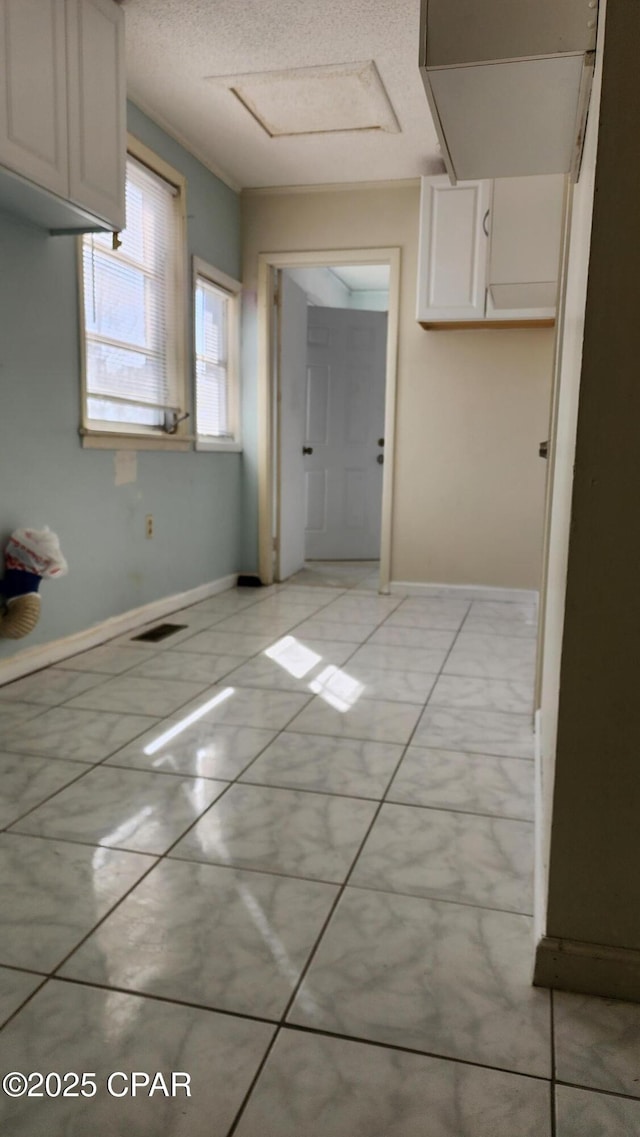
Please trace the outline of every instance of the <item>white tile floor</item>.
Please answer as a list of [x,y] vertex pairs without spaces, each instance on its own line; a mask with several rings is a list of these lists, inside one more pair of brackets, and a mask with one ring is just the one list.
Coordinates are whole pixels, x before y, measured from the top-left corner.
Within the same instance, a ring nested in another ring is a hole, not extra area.
[[[536,615],[529,604],[377,595],[375,565],[315,563],[281,587],[224,592],[174,616],[186,629],[154,646],[123,637],[0,690],[0,1071],[96,1073],[96,1097],[0,1098],[3,1132],[21,1137],[49,1134],[146,1137],[625,1137],[640,1132],[640,1006],[533,989],[530,984],[533,784],[532,694]],[[189,1072],[192,1097],[110,1097],[105,1082],[110,1071]]]

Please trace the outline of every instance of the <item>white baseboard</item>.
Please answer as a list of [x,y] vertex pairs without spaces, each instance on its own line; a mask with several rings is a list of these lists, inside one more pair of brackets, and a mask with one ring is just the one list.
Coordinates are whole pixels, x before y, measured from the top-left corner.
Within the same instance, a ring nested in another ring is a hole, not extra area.
[[0,686],[73,655],[101,644],[128,631],[141,627],[162,617],[234,587],[237,580],[237,574],[230,574],[222,578],[200,585],[187,591],[167,596],[103,621],[83,631],[22,651],[17,656],[0,660]]
[[506,602],[537,602],[538,594],[536,590],[518,589],[510,589],[487,586],[457,585],[438,583],[391,581],[389,587],[391,594],[403,594],[409,596],[451,598],[456,598],[470,600],[484,600]]
[[537,943],[534,979],[534,985],[581,993],[640,1002],[640,950],[621,948],[545,936]]

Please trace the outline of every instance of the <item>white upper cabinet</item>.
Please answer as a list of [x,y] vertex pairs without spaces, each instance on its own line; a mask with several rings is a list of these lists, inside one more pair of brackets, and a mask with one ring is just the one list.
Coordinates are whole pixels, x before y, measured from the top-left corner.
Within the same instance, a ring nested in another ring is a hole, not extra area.
[[65,10],[63,0],[0,0],[0,162],[55,193],[65,195],[68,185],[67,112],[65,61]]
[[484,318],[488,246],[487,222],[490,214],[492,183],[487,181],[469,182],[453,188],[447,176],[422,178],[420,229],[417,318],[421,321],[447,321],[478,320]]
[[496,178],[571,172],[577,176],[594,59],[598,0],[422,0],[419,59],[423,78],[445,164],[452,180]]
[[124,228],[126,147],[124,49],[124,25],[122,12],[112,0],[67,0],[68,93],[70,146],[69,155],[70,197],[98,216],[111,219],[118,228]]
[[496,179],[493,184],[493,206],[490,231],[490,255],[488,277],[487,318],[501,319],[554,318],[555,312],[562,228],[565,175],[549,175],[532,177]]
[[123,228],[126,144],[124,61],[124,15],[114,0],[0,0],[0,206],[53,231],[79,231]]
[[552,320],[555,316],[565,185],[564,174],[460,183],[453,187],[446,176],[422,179],[418,284],[418,321],[428,325],[461,322],[494,323],[508,321]]

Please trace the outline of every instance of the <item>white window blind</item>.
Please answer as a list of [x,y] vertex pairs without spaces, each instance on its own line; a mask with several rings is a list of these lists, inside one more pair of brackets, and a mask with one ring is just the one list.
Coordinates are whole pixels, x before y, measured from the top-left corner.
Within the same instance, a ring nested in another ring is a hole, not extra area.
[[120,234],[121,246],[114,251],[111,234],[89,234],[83,238],[84,313],[85,317],[87,419],[162,428],[165,410],[179,410],[177,343],[177,323],[182,311],[177,293],[178,227],[175,187],[130,157],[127,162],[126,203],[127,228]]
[[220,439],[232,439],[233,433],[230,410],[229,341],[229,317],[230,295],[199,274],[196,276],[195,297],[195,339],[197,427],[199,436]]

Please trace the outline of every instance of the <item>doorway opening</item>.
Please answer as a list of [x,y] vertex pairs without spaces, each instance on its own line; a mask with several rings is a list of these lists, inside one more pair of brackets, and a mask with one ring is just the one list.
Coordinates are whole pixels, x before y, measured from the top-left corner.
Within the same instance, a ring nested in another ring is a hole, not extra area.
[[263,583],[289,579],[297,573],[354,580],[367,578],[367,587],[387,591],[390,577],[392,483],[398,319],[399,249],[372,249],[314,253],[262,254],[259,269],[259,356],[260,465],[259,472],[260,534],[260,575]]

